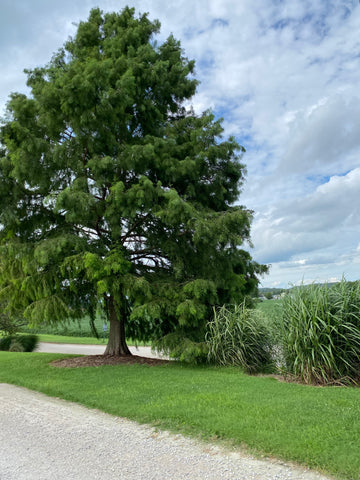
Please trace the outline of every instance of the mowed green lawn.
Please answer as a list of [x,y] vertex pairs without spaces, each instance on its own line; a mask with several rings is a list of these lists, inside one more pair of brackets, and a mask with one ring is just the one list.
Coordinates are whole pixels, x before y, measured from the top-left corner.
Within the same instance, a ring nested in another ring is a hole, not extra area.
[[138,365],[95,367],[91,368],[61,369],[49,365],[50,361],[67,356],[55,354],[0,352],[0,382],[12,383],[86,405],[113,414],[211,440],[221,439],[238,446],[247,446],[250,450],[288,460],[292,460],[335,475],[339,478],[360,479],[360,388],[331,387],[323,388],[284,383],[268,377],[252,377],[245,375],[237,368],[194,367],[184,366],[174,363],[153,367]]

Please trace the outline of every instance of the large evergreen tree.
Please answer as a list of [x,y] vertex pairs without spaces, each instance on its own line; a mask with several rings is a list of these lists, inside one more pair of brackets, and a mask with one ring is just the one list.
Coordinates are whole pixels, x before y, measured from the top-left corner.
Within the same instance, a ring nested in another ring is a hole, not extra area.
[[92,318],[100,307],[110,320],[110,336],[106,354],[129,354],[125,333],[141,340],[159,338],[171,332],[180,332],[190,338],[200,338],[214,305],[239,301],[257,287],[257,276],[267,269],[253,261],[242,245],[250,240],[251,213],[246,208],[232,205],[238,199],[245,169],[240,160],[243,150],[233,138],[222,139],[222,126],[209,111],[200,116],[184,106],[194,93],[197,83],[193,76],[194,63],[184,57],[179,43],[171,36],[158,47],[153,37],[159,30],[159,23],[150,21],[147,15],[136,17],[133,9],[126,8],[120,13],[103,14],[98,8],[91,11],[88,21],[80,23],[76,33],[52,59],[47,66],[27,72],[31,95],[11,94],[1,131],[0,196],[0,236],[2,244],[0,272],[1,293],[8,303],[8,310],[22,311],[31,324],[81,318],[86,312]]

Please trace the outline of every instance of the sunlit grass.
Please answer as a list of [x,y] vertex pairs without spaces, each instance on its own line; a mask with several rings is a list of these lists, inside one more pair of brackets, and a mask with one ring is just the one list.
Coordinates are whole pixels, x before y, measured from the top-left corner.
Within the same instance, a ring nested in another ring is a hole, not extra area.
[[108,366],[92,368],[60,369],[47,364],[52,360],[66,355],[33,353],[29,354],[0,352],[0,382],[13,383],[102,410],[109,413],[212,440],[217,438],[238,446],[245,445],[251,450],[304,464],[336,475],[340,478],[356,479],[360,478],[360,390],[352,387],[331,387],[323,388],[283,383],[269,377],[249,377],[234,367],[186,367],[176,363],[153,367],[137,365],[127,366]]
[[103,342],[103,339],[97,339],[93,337],[83,337],[65,336],[46,334],[38,334],[39,340],[40,342],[55,343],[83,344],[96,345],[104,345],[108,342],[106,338]]

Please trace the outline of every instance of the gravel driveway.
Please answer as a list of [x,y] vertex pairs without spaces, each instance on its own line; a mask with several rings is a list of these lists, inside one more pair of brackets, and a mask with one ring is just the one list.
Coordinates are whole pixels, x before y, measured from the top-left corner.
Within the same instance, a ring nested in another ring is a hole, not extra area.
[[230,452],[185,438],[180,435],[173,435],[165,432],[159,433],[152,428],[140,425],[122,418],[115,417],[68,402],[12,385],[0,384],[0,480],[121,480],[178,480],[182,479],[197,480],[217,479],[238,480],[326,480],[327,477],[279,462],[261,461],[240,453]]

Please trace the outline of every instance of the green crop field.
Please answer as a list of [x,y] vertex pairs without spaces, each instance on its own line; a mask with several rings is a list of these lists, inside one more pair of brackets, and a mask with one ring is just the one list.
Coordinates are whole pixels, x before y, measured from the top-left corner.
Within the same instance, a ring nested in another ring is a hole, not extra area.
[[[31,333],[42,334],[57,335],[71,337],[89,337],[96,338],[92,330],[91,329],[90,322],[88,317],[85,317],[79,320],[63,322],[51,325],[47,324],[43,324],[35,328],[22,327],[22,332]],[[97,316],[95,320],[95,326],[99,336],[101,339],[103,336],[103,325],[105,321],[101,316]],[[104,336],[108,339],[108,329]]]

